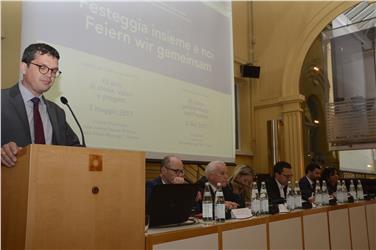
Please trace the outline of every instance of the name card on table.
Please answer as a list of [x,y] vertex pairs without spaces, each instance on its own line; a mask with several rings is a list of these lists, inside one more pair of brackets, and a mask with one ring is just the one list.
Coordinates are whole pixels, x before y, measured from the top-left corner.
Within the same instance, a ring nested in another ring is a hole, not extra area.
[[252,214],[251,209],[247,208],[241,208],[237,209],[232,209],[231,211],[231,215],[233,219],[243,219],[252,217]]
[[289,213],[290,211],[288,209],[286,204],[278,204],[279,213]]

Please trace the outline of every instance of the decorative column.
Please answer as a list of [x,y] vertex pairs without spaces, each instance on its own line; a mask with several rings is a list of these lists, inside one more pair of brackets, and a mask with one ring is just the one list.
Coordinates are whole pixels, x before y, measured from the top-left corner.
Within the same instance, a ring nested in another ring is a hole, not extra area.
[[283,144],[282,154],[283,156],[282,158],[292,164],[291,165],[295,180],[299,180],[304,174],[304,167],[303,128],[302,119],[303,111],[301,105],[304,100],[304,96],[300,95],[298,96],[290,97],[285,99],[282,103],[282,110],[283,132],[283,136],[282,140]]

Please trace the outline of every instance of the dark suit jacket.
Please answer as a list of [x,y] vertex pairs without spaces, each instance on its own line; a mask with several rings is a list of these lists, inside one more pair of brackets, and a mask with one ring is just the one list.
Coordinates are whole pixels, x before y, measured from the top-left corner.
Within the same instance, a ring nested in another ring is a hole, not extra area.
[[302,199],[308,201],[308,198],[311,197],[312,193],[316,192],[315,191],[315,182],[311,185],[309,181],[306,176],[305,176],[301,178],[299,182],[300,192],[301,190]]
[[[279,203],[284,200],[286,199],[282,197],[281,197],[277,182],[275,182],[277,181],[273,178],[266,180],[266,187],[268,195],[269,200],[273,203]],[[288,186],[284,187],[284,192],[286,198],[287,187]]]
[[[239,202],[231,191],[227,185],[226,187],[222,188],[223,193],[225,201],[226,201]],[[198,180],[195,184],[198,186],[198,190],[200,191],[202,195],[204,194],[205,184],[208,181],[206,177],[204,176]],[[196,213],[201,213],[202,211],[202,200],[197,202],[194,209]],[[213,205],[214,207],[215,199],[215,191],[211,188],[213,187],[209,186],[210,188],[211,195],[212,195]],[[226,213],[226,218],[232,218],[228,210],[228,213]]]
[[150,201],[151,201],[151,197],[152,189],[157,185],[162,185],[163,183],[161,178],[160,176],[156,178],[157,179],[147,181],[146,184],[146,207],[148,212]]
[[243,192],[242,192],[239,194],[234,193],[233,191],[233,187],[231,183],[232,182],[229,182],[227,187],[226,188],[228,187],[228,189],[231,193],[232,194],[232,198],[235,202],[239,204],[239,208],[244,208],[245,206],[245,196]]
[[[8,89],[1,90],[1,145],[14,141],[19,146],[23,147],[32,143],[26,109],[17,83],[16,85]],[[57,145],[78,146],[80,143],[78,138],[66,121],[65,111],[52,102],[44,99],[47,107],[47,111],[51,122],[53,133],[52,140],[52,144]]]

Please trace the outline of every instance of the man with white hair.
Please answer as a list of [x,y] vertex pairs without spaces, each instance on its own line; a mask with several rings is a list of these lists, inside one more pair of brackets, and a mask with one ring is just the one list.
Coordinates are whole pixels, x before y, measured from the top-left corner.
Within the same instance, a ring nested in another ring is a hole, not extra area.
[[[233,195],[227,186],[228,182],[227,183],[228,176],[227,171],[227,167],[224,162],[220,161],[211,161],[207,166],[205,170],[205,176],[197,182],[200,188],[200,189],[204,190],[205,182],[209,182],[213,200],[213,203],[215,198],[215,193],[217,189],[217,184],[219,183],[221,184],[224,196],[226,209],[231,209],[239,207],[238,203],[234,202],[234,198]],[[201,205],[198,205],[197,208],[201,208]]]

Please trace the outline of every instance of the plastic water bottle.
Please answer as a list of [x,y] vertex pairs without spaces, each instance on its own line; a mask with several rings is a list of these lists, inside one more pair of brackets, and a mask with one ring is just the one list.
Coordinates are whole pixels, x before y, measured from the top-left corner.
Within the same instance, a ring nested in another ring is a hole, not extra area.
[[342,190],[341,182],[339,179],[337,182],[337,189],[336,194],[337,202],[339,203],[343,203],[344,199],[343,191]]
[[265,183],[264,180],[261,184],[260,197],[260,213],[263,214],[268,214],[269,212],[269,205],[268,196]]
[[253,182],[253,185],[251,193],[251,210],[253,215],[259,215],[260,213],[260,199],[258,190],[256,182]]
[[322,193],[320,183],[317,179],[316,181],[315,190],[315,204],[318,206],[322,206]]
[[322,204],[325,205],[329,205],[329,195],[326,182],[324,179],[322,182]]
[[202,212],[203,220],[205,224],[209,224],[212,223],[213,219],[213,201],[212,196],[210,190],[209,182],[205,183],[205,187],[204,192],[202,204]]
[[357,194],[358,200],[363,200],[364,198],[363,188],[360,180],[358,180],[357,185]]
[[295,195],[294,199],[295,203],[295,208],[301,208],[302,206],[302,199],[301,192],[299,186],[298,181],[295,181],[294,189]]
[[349,192],[351,196],[352,196],[354,200],[357,200],[357,195],[353,180],[350,180]]
[[294,191],[292,187],[291,181],[288,181],[288,185],[286,194],[287,206],[290,211],[294,210],[295,208],[295,196]]
[[342,180],[342,188],[343,198],[343,202],[348,202],[348,191],[344,180]]
[[215,196],[215,220],[218,222],[224,222],[225,220],[225,202],[223,194],[222,187],[220,183],[217,183],[217,190]]

